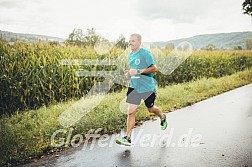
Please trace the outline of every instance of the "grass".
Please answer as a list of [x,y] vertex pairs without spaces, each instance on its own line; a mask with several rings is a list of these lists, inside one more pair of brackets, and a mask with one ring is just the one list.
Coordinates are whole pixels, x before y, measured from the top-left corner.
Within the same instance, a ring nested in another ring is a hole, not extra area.
[[[58,118],[63,111],[75,103],[77,100],[72,100],[67,102],[54,104],[47,107],[42,107],[37,110],[33,110],[22,112],[17,112],[10,116],[3,116],[0,120],[0,158],[0,166],[9,166],[24,163],[34,158],[39,158],[45,154],[46,154],[66,148],[63,146],[60,148],[53,148],[50,139],[55,130],[64,129],[59,123]],[[230,76],[226,76],[221,78],[203,78],[199,80],[180,84],[173,85],[157,89],[158,96],[155,104],[160,107],[165,112],[173,111],[173,110],[184,107],[213,96],[247,84],[252,83],[252,70],[246,70],[234,74]],[[108,94],[102,102],[90,112],[83,117],[75,124],[70,128],[73,128],[72,137],[76,134],[80,134],[83,136],[91,129],[103,128],[102,129],[101,133],[105,134],[106,133],[110,134],[124,128],[127,115],[119,110],[120,103],[125,97],[126,90],[120,91],[122,92]],[[141,105],[137,114],[137,122],[150,119],[152,117],[145,108],[144,105]],[[62,137],[67,138],[67,133],[62,133]],[[69,127],[65,130],[69,131]]]

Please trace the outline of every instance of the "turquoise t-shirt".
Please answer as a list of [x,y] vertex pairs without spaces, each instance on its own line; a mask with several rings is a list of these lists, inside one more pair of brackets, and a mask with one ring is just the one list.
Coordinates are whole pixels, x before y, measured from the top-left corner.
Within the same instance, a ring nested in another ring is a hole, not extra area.
[[[131,69],[145,69],[151,66],[156,64],[151,53],[147,50],[142,48],[136,53],[131,52],[128,58],[128,61]],[[152,91],[154,90],[156,86],[154,78],[152,73],[148,73],[150,74],[138,74],[134,76],[131,77],[130,87],[135,89],[138,93],[142,93]]]

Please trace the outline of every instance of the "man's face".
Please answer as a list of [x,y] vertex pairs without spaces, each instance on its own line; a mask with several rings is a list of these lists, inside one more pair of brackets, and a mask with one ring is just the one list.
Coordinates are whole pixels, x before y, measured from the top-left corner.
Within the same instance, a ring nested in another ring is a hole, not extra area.
[[136,36],[130,36],[129,42],[130,48],[131,46],[131,50],[138,50],[136,49],[140,48],[141,43],[140,42]]

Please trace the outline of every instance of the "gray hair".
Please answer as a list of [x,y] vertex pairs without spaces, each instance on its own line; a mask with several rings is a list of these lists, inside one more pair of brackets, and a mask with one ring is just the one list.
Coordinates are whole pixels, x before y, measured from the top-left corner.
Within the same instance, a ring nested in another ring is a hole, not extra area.
[[141,43],[142,38],[140,34],[135,33],[130,35],[133,36],[137,37],[137,38]]

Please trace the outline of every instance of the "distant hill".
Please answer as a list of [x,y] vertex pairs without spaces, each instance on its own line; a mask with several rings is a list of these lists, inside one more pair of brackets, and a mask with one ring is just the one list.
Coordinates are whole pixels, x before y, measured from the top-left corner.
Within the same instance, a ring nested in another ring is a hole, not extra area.
[[[240,46],[244,49],[246,49],[245,40],[248,38],[252,38],[252,32],[248,31],[249,32],[240,32],[224,33],[210,34],[198,35],[188,38],[178,39],[165,42],[156,42],[153,44],[160,46],[161,48],[165,47],[167,43],[172,43],[176,46],[180,43],[184,41],[190,42],[195,50],[199,49],[204,48],[209,44],[215,45],[214,46],[218,49],[233,49],[234,46]],[[145,43],[148,45],[151,43]]]
[[[251,30],[246,32],[237,32],[227,33],[207,34],[197,35],[192,37],[173,40],[161,42],[143,42],[143,45],[147,47],[151,46],[153,44],[162,48],[164,48],[167,44],[168,43],[172,43],[176,46],[180,43],[184,41],[190,42],[192,45],[194,50],[205,48],[206,48],[207,45],[211,44],[215,46],[215,48],[220,49],[225,49],[229,50],[234,48],[234,46],[240,46],[243,48],[241,49],[246,49],[245,40],[248,38],[252,38],[252,34]],[[60,43],[62,43],[66,40],[61,38],[42,35],[31,34],[21,33],[17,33],[5,31],[0,31],[0,39],[1,39],[8,42],[14,42],[17,40],[22,40],[30,42],[41,40],[44,41],[56,41]]]
[[28,42],[39,41],[37,40],[48,41],[55,41],[60,43],[64,42],[64,39],[56,37],[47,36],[43,35],[30,34],[22,33],[17,33],[5,31],[1,31],[0,29],[0,39],[8,42],[15,42],[17,40],[23,40]]

